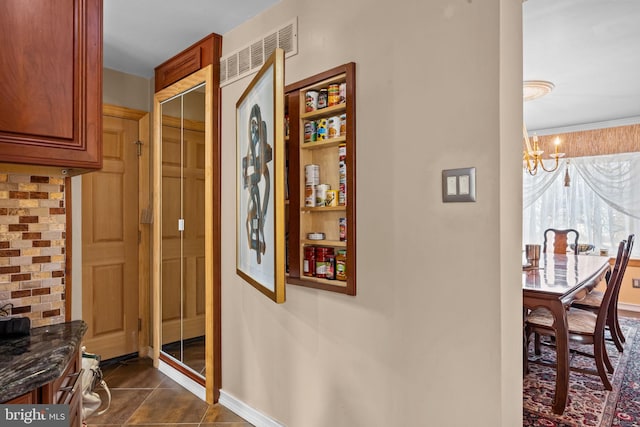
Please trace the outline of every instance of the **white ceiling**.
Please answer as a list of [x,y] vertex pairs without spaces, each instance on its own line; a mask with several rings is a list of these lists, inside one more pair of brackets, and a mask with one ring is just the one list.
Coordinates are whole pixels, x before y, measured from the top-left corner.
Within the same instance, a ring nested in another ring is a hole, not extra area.
[[280,1],[278,0],[104,0],[104,35],[103,46],[104,67],[147,78],[153,77],[155,67],[211,33],[223,34],[252,18]]
[[[528,0],[523,3],[524,80],[548,80],[556,84],[553,92],[545,97],[526,103],[524,107],[525,121],[530,130],[562,128],[598,122],[619,120],[640,123],[640,0]],[[210,33],[223,34],[267,9],[280,0],[183,0],[179,2],[163,0],[104,0],[104,67],[148,78],[153,77],[153,68]]]
[[523,3],[523,41],[524,63],[523,80],[549,80],[556,86],[551,93],[542,98],[526,102],[524,106],[524,118],[529,130],[570,127],[599,122],[614,121],[640,123],[640,0],[528,0]]

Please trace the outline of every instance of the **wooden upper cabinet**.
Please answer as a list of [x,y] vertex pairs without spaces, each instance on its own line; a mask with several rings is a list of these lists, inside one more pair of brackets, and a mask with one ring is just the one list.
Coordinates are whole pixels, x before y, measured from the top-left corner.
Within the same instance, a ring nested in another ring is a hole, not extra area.
[[[155,92],[158,92],[189,75],[213,63],[215,71],[219,68],[219,63],[221,51],[222,36],[215,34],[210,34],[173,57],[161,64],[155,68]],[[218,76],[219,72],[214,71],[214,75]]]
[[102,167],[102,19],[103,9],[102,0],[1,0],[0,5],[0,43],[2,51],[0,57],[0,162],[96,169]]

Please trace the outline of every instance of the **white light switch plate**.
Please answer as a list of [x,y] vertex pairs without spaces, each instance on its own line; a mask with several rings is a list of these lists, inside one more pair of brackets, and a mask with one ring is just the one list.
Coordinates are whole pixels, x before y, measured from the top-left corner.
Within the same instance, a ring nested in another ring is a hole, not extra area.
[[444,170],[442,172],[442,192],[443,202],[476,202],[475,167],[474,166],[469,168],[464,168]]

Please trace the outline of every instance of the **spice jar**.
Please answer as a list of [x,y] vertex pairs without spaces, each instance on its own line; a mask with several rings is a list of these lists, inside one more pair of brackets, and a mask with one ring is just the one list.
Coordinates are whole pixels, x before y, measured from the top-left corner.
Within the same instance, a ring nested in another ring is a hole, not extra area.
[[347,239],[347,219],[343,217],[339,218],[339,237],[340,241],[346,241]]
[[346,281],[347,277],[346,250],[339,250],[335,258],[335,276],[337,280]]
[[316,264],[315,247],[311,246],[305,246],[304,250],[303,267],[303,275],[305,276],[314,277],[316,269]]
[[330,280],[334,280],[336,279],[335,270],[336,265],[335,260],[335,255],[327,255],[326,274],[325,272],[326,279]]

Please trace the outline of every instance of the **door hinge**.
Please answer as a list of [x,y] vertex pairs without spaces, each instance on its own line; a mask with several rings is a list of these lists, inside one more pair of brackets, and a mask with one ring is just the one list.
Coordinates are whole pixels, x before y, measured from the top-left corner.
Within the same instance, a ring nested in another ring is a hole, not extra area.
[[137,155],[139,158],[142,154],[142,148],[143,142],[139,140],[135,141],[134,144],[136,144],[137,150]]
[[140,332],[142,329],[142,319],[140,318],[138,318],[138,331]]

